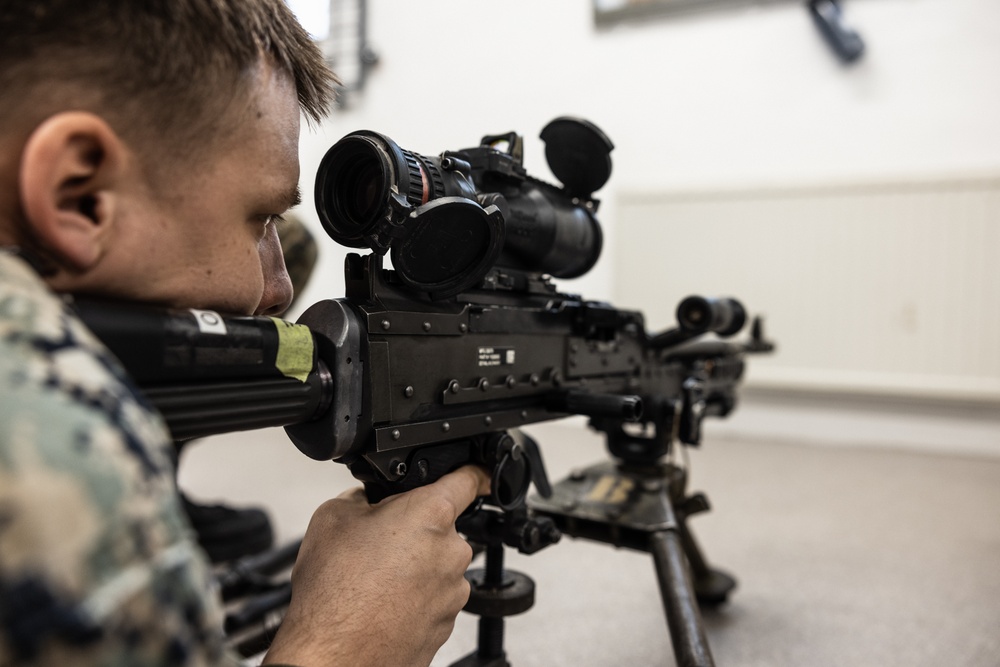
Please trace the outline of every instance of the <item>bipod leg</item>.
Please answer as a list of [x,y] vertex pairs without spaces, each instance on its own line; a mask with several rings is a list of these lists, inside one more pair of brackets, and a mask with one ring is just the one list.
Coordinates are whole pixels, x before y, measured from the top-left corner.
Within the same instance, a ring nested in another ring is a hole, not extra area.
[[704,605],[719,605],[726,601],[730,592],[736,587],[736,580],[726,572],[710,567],[693,535],[686,524],[689,516],[709,509],[708,501],[703,494],[698,493],[685,499],[676,509],[678,529],[683,550],[690,566],[694,589],[698,602]]
[[[685,539],[690,538],[683,521],[695,508],[686,501],[674,506],[674,497],[682,495],[684,484],[683,470],[667,465],[628,466],[605,462],[581,470],[554,486],[552,498],[531,498],[531,505],[536,514],[552,518],[560,530],[567,534],[652,553],[655,564],[658,584],[677,664],[681,667],[710,667],[714,665],[697,602],[696,588],[685,552]],[[708,568],[691,537],[694,557],[703,568]]]
[[679,533],[672,530],[663,530],[650,534],[650,547],[654,560],[658,581],[674,652],[678,667],[715,667],[702,622]]

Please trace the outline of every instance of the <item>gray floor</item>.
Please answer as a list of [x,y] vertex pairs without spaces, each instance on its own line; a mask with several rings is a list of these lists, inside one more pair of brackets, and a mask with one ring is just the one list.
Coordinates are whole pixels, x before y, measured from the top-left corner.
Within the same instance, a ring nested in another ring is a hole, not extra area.
[[[990,412],[855,408],[837,413],[794,401],[777,403],[772,399],[747,402],[737,419],[708,425],[705,445],[691,452],[692,488],[707,492],[714,510],[691,521],[712,563],[732,572],[740,583],[729,604],[706,616],[709,639],[718,665],[897,665],[1000,666],[1000,419]],[[536,607],[509,621],[506,645],[514,667],[566,665],[672,665],[673,660],[650,556],[568,538],[533,557],[510,555],[507,564],[530,575],[537,583]],[[280,430],[222,437],[190,448],[181,465],[181,484],[201,497],[268,505],[284,538],[303,531],[314,505],[354,483],[343,466],[310,461],[293,449]],[[605,457],[602,440],[577,423],[534,428],[553,478]],[[446,666],[475,647],[475,621],[463,615],[433,664]]]

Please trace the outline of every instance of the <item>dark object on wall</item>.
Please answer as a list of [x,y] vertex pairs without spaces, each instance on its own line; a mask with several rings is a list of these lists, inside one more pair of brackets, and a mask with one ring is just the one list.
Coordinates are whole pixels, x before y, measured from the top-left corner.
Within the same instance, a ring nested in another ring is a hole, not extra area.
[[328,37],[320,43],[329,63],[339,77],[341,82],[337,89],[336,101],[339,107],[344,108],[349,107],[352,97],[363,92],[372,71],[379,61],[378,54],[373,50],[368,42],[369,13],[367,0],[329,0],[330,23]]
[[845,24],[843,17],[843,13],[838,0],[809,0],[808,5],[810,13],[821,34],[840,60],[845,63],[852,63],[858,60],[864,52],[865,46],[863,41],[857,32]]

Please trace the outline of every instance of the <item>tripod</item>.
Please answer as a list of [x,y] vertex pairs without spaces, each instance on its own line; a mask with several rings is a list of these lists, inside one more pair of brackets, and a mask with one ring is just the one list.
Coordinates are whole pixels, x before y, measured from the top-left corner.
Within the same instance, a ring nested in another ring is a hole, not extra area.
[[667,459],[677,431],[669,427],[677,419],[656,419],[656,431],[669,437],[644,436],[627,433],[622,425],[594,424],[608,435],[608,445],[614,460],[578,470],[552,488],[547,497],[533,496],[527,504],[505,513],[482,510],[459,520],[459,530],[473,542],[486,546],[486,568],[467,573],[472,589],[466,611],[480,616],[478,649],[450,667],[510,667],[503,649],[504,617],[526,612],[534,603],[534,582],[522,573],[503,569],[503,545],[514,547],[523,553],[533,553],[559,540],[561,533],[651,553],[678,667],[710,667],[714,665],[697,604],[722,604],[737,583],[728,574],[710,567],[686,524],[689,516],[710,509],[704,494],[686,496],[687,468]]

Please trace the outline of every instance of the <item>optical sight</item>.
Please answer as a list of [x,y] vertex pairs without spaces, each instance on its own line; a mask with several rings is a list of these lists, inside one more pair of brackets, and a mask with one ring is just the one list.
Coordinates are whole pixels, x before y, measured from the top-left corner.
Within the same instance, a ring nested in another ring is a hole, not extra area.
[[478,285],[494,267],[564,278],[579,277],[591,269],[601,255],[602,235],[596,215],[599,201],[592,196],[610,178],[612,143],[598,127],[585,120],[563,117],[550,122],[541,132],[549,167],[563,185],[558,187],[528,175],[523,166],[523,139],[515,133],[485,136],[478,147],[444,152],[435,158],[408,151],[386,136],[366,129],[349,134],[332,146],[320,164],[316,184],[317,209],[324,228],[335,241],[349,247],[368,248],[382,255],[390,251],[393,265],[404,284],[432,299],[448,298]]

